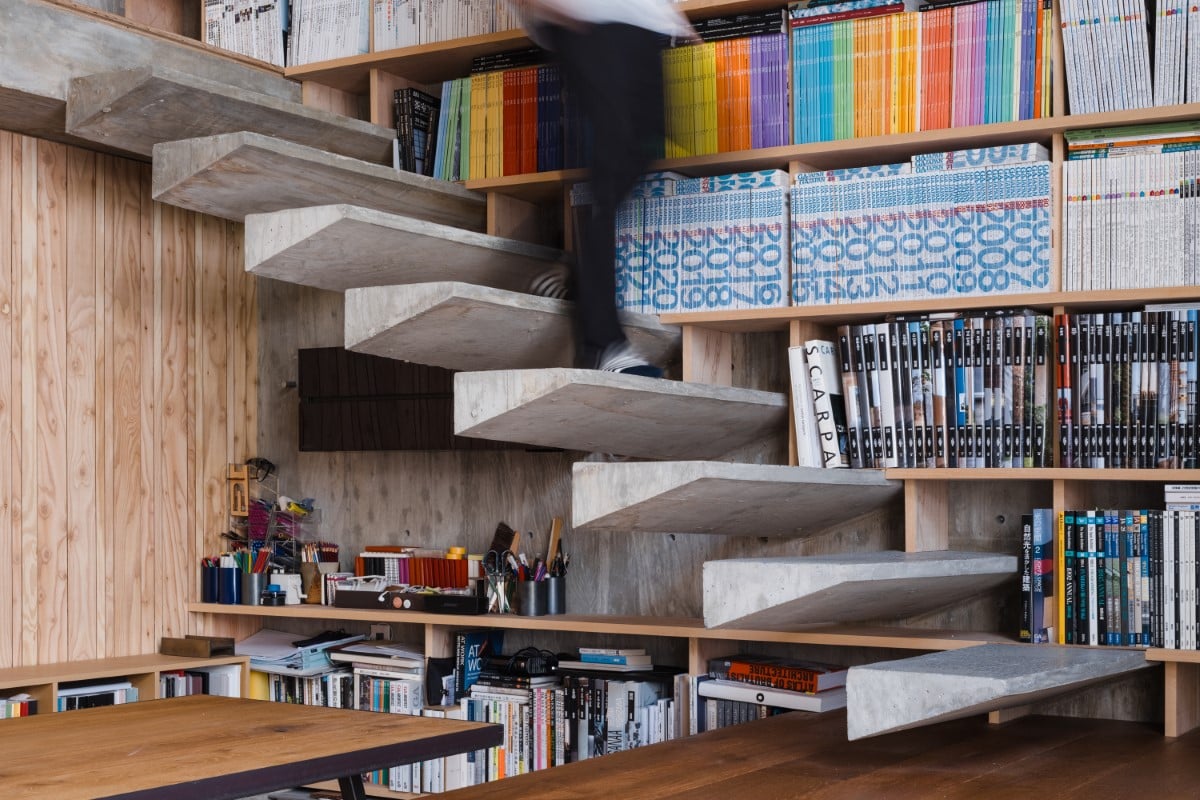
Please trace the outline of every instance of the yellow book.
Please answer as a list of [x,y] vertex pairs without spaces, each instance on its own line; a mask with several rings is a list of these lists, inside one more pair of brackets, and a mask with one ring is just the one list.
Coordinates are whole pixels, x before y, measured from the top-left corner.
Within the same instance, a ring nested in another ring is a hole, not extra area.
[[664,114],[666,139],[664,149],[665,158],[677,158],[682,155],[679,110],[682,100],[681,69],[681,57],[686,54],[687,48],[675,48],[664,51],[663,56],[665,107]]
[[255,670],[250,670],[249,674],[248,689],[248,698],[258,700],[270,700],[270,692],[269,677],[268,673]]
[[1056,528],[1054,585],[1057,609],[1056,641],[1060,644],[1065,644],[1067,622],[1065,602],[1066,596],[1065,582],[1066,576],[1065,561],[1065,529],[1064,512],[1060,511],[1056,514],[1057,519]]
[[717,130],[716,44],[710,42],[697,46],[699,67],[697,107],[698,127],[698,153],[710,154],[719,152]]
[[889,134],[901,131],[904,100],[901,87],[903,55],[904,51],[901,18],[904,14],[892,14],[885,17],[889,43],[889,50],[885,57],[890,61],[888,95],[886,107],[889,111],[886,127],[883,132]]
[[487,72],[487,97],[486,120],[487,152],[485,167],[485,177],[491,178],[503,176],[503,71]]
[[486,177],[485,167],[486,139],[487,73],[470,76],[470,91],[469,166],[469,179],[480,179]]

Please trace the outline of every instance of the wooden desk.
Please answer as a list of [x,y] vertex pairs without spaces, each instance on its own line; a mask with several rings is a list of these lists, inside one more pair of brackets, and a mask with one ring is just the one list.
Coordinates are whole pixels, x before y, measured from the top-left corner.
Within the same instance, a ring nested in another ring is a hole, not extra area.
[[228,800],[324,780],[338,778],[345,800],[365,798],[360,773],[500,744],[503,730],[498,725],[362,711],[332,709],[226,697],[192,696],[92,709],[36,715],[32,717],[0,721],[0,785],[6,798],[46,798],[50,800],[146,800],[169,797],[173,800]]

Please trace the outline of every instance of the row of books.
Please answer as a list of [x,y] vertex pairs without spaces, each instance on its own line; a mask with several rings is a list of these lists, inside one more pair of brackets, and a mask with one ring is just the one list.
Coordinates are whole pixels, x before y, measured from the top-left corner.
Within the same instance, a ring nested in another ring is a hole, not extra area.
[[31,716],[38,712],[38,700],[27,694],[21,693],[8,698],[0,698],[0,719],[4,719]]
[[[722,176],[715,179],[687,179],[667,172],[642,183],[618,210],[616,225],[616,276],[618,308],[644,313],[779,307],[787,305],[788,259],[787,173],[774,170]],[[585,190],[572,190],[572,204],[578,206],[591,202]]]
[[1200,280],[1200,157],[1200,125],[1189,123],[1068,132],[1068,158],[1063,167],[1064,225],[1063,248],[1064,289],[1070,290],[1142,288],[1157,286],[1196,285]]
[[519,23],[511,3],[501,0],[372,0],[372,51],[376,52],[519,28]]
[[183,670],[177,670],[160,673],[159,697],[166,698],[202,694],[229,697],[242,697],[241,666],[234,664]]
[[1197,307],[1126,312],[1067,313],[1055,317],[1058,431],[1061,466],[1068,467],[1182,468],[1196,466],[1197,421],[1196,384],[1200,342],[1197,338]]
[[139,689],[126,679],[108,682],[89,682],[68,685],[64,684],[58,687],[55,699],[57,712],[108,706],[127,703],[137,702],[139,698]]
[[663,155],[673,158],[785,145],[789,142],[788,121],[788,46],[786,34],[779,33],[706,42],[667,50],[663,55],[666,134]]
[[280,67],[284,66],[284,47],[287,22],[288,0],[204,0],[204,40],[206,44],[242,54]]
[[1050,467],[1051,447],[1047,430],[1053,389],[1050,365],[1049,318],[1042,314],[1014,312],[1010,314],[860,325],[839,325],[838,341],[850,465],[868,467]]
[[1094,646],[1145,646],[1191,650],[1200,648],[1197,608],[1200,604],[1200,561],[1196,560],[1200,538],[1200,510],[1106,509],[1056,511],[1036,508],[1027,516],[1022,553],[1022,639]]
[[1178,104],[1200,100],[1200,76],[1194,62],[1200,51],[1200,6],[1186,0],[1061,0],[1063,52],[1071,113],[1093,113]]
[[368,0],[290,0],[290,22],[286,58],[286,66],[295,66],[347,57],[370,52],[370,6]]
[[[803,177],[790,193],[792,286],[791,301],[796,306],[961,296],[1004,295],[1047,290],[1050,282],[1050,215],[1051,167],[1036,147],[1023,147],[1020,154],[999,165],[920,171],[904,163],[824,179]],[[935,154],[930,163],[943,159]]]
[[793,136],[796,143],[899,133],[1042,117],[1050,115],[1052,24],[1050,0],[1000,0],[916,8],[916,3],[899,0],[871,0],[821,6],[825,14],[799,16],[793,11],[792,28]]

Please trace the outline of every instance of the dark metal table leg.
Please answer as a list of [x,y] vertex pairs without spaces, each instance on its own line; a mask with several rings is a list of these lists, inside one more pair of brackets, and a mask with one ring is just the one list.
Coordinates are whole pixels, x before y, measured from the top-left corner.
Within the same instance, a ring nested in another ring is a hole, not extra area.
[[342,800],[366,800],[366,795],[362,778],[360,774],[356,774],[346,777],[342,777],[338,779]]

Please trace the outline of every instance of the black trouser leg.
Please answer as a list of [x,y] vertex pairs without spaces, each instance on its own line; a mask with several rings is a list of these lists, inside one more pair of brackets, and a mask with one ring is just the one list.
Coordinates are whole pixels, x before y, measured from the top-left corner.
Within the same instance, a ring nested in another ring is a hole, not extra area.
[[576,305],[576,366],[591,367],[606,346],[624,339],[615,304],[615,218],[617,209],[639,177],[646,171],[661,147],[664,131],[662,36],[643,29],[623,24],[604,24],[581,30],[553,29],[547,37],[562,65],[568,90],[575,93],[583,115],[592,132],[588,164],[593,197],[590,213],[581,214],[582,229],[578,230],[574,277]]

